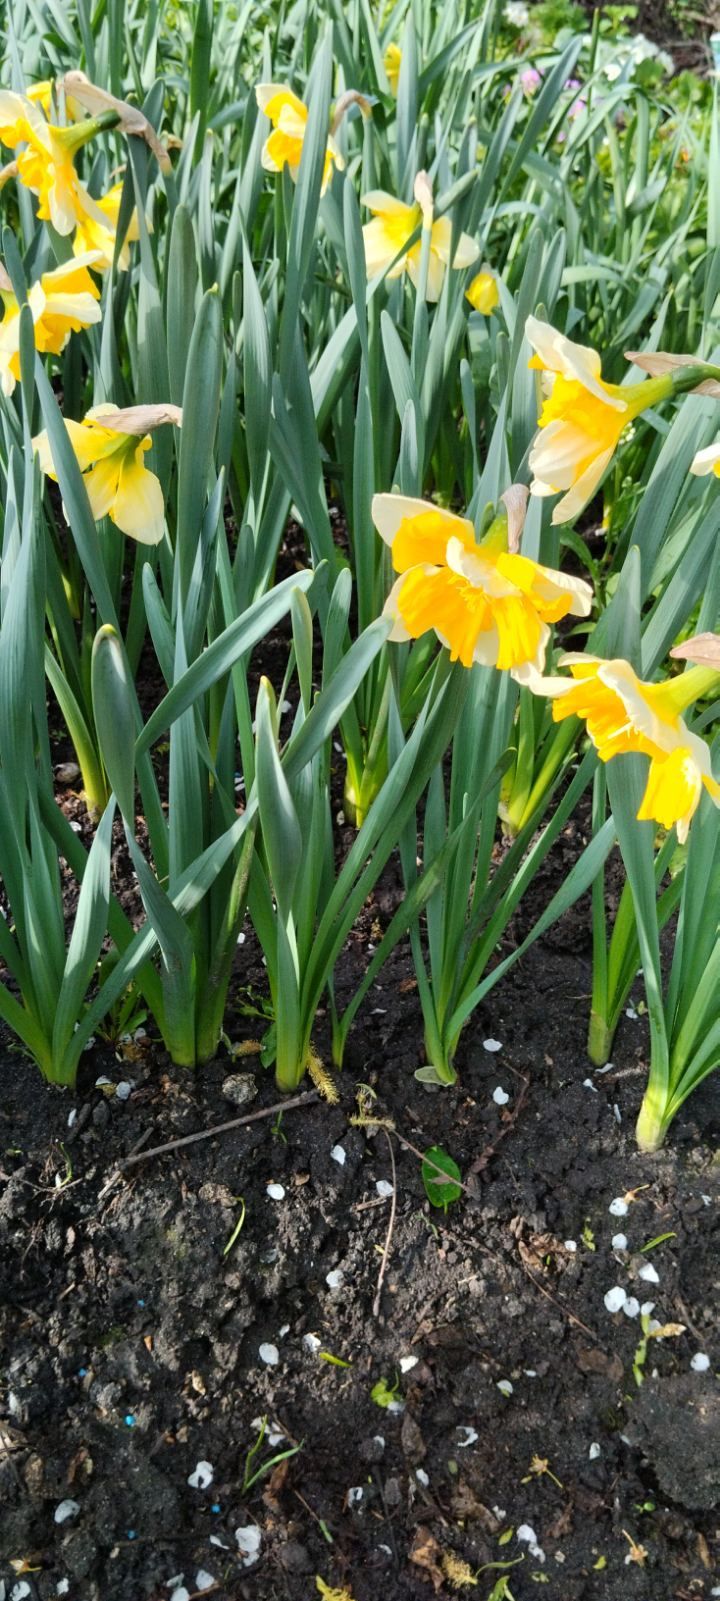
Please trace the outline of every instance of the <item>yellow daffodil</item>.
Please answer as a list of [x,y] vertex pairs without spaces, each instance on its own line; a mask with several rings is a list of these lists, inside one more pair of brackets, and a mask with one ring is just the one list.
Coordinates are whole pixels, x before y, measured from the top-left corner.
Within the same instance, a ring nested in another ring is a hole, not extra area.
[[395,43],[390,43],[384,53],[383,64],[392,95],[396,97],[398,92],[398,88],[402,57],[401,48]]
[[539,421],[539,429],[528,460],[533,476],[530,493],[545,497],[565,491],[552,516],[554,525],[575,517],[595,491],[615,451],[624,428],[644,410],[672,393],[677,386],[669,373],[625,387],[608,384],[602,379],[600,356],[593,349],[573,343],[546,323],[530,316],[526,323],[526,336],[536,352],[529,365],[542,372],[545,397]]
[[571,678],[554,677],[531,683],[533,690],[553,697],[553,716],[556,721],[575,715],[586,721],[587,731],[603,763],[625,753],[641,753],[651,758],[646,790],[637,816],[639,820],[651,820],[668,830],[675,824],[679,841],[684,842],[704,786],[716,805],[720,807],[720,784],[713,778],[710,754],[707,743],[689,730],[680,713],[720,681],[720,672],[714,668],[694,666],[679,676],[653,685],[641,680],[624,659],[605,660],[587,655],[568,654],[560,658],[560,664],[570,667]]
[[383,540],[391,547],[393,566],[399,575],[385,605],[385,614],[393,620],[392,640],[404,641],[434,630],[453,658],[469,668],[474,662],[510,671],[522,683],[542,672],[551,625],[566,615],[587,616],[591,608],[592,590],[586,582],[540,565],[517,552],[517,542],[512,538],[513,492],[508,492],[504,505],[479,544],[471,521],[425,501],[392,494],[375,495],[372,506],[373,521]]
[[699,451],[695,456],[690,467],[690,473],[699,476],[704,476],[711,473],[720,478],[720,441]]
[[[124,183],[118,181],[101,199],[95,200],[84,190],[81,196],[81,212],[73,245],[74,254],[80,255],[87,251],[95,251],[98,256],[98,270],[110,269],[114,258],[118,219]],[[130,264],[129,244],[139,238],[137,212],[133,211],[118,259],[118,269],[125,272]]]
[[499,303],[499,293],[496,277],[487,267],[483,267],[481,271],[473,278],[465,293],[467,298],[474,310],[486,316],[491,314]]
[[[97,521],[107,515],[123,533],[143,544],[158,544],[164,535],[164,506],[162,489],[157,477],[144,466],[142,457],[153,445],[149,431],[165,422],[181,426],[182,414],[178,407],[168,404],[139,406],[119,410],[110,405],[102,405],[89,412],[81,423],[65,419],[65,425],[84,480],[93,514]],[[33,440],[43,471],[52,478],[57,478],[47,434],[43,432]]]
[[388,279],[396,279],[407,270],[414,285],[418,285],[422,248],[421,237],[408,250],[403,249],[421,222],[431,233],[426,299],[435,303],[439,298],[447,266],[457,269],[467,268],[478,258],[479,248],[467,234],[460,233],[452,262],[450,258],[452,243],[452,224],[450,218],[444,216],[433,222],[431,201],[426,200],[424,205],[418,197],[413,204],[407,204],[383,191],[371,191],[362,198],[362,202],[373,214],[373,219],[362,227],[367,271],[370,278],[386,270]]
[[59,234],[68,235],[74,231],[82,210],[80,192],[82,188],[74,167],[74,155],[80,147],[101,130],[117,125],[118,117],[113,111],[61,129],[46,120],[40,107],[27,97],[8,91],[0,91],[0,142],[14,149],[19,181],[38,197],[38,218],[51,222]]
[[[275,84],[259,84],[255,91],[259,109],[272,122],[273,130],[263,146],[261,160],[265,170],[276,173],[288,165],[293,181],[297,181],[308,117],[308,108],[288,87]],[[323,194],[331,178],[334,166],[341,171],[344,167],[344,160],[333,138],[329,135],[326,149],[321,188]]]
[[[99,255],[91,252],[42,275],[29,291],[28,302],[32,314],[36,350],[59,355],[72,333],[100,321],[99,290],[88,268],[98,269]],[[3,321],[0,325],[0,382],[5,395],[11,394],[20,375],[19,352],[19,305],[4,274],[0,270],[0,294],[4,307]]]

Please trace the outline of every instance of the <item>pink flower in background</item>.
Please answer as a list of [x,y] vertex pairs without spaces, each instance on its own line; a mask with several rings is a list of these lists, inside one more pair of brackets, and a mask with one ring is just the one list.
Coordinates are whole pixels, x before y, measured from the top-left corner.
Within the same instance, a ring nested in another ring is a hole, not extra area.
[[583,98],[579,97],[569,106],[568,115],[572,120],[576,118],[587,108],[587,103]]
[[528,67],[521,72],[520,77],[520,82],[524,93],[527,97],[533,95],[542,82],[541,74],[534,67]]

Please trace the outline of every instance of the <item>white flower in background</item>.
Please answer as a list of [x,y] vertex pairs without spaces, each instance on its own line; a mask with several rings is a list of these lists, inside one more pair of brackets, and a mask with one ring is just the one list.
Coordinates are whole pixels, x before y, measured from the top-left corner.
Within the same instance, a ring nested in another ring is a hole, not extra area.
[[611,54],[602,64],[602,70],[608,82],[616,82],[624,72],[628,79],[632,79],[636,68],[645,61],[650,60],[655,62],[667,76],[675,72],[675,62],[669,53],[660,49],[642,33],[634,36],[614,41]]
[[529,7],[520,0],[508,0],[503,11],[503,19],[511,26],[521,29],[528,25],[530,18]]

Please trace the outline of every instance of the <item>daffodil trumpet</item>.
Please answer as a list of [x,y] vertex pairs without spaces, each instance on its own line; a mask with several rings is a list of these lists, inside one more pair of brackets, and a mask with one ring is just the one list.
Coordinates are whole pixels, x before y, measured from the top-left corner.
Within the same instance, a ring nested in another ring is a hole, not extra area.
[[376,495],[372,504],[372,518],[382,539],[390,547],[393,566],[398,577],[385,604],[384,614],[393,621],[391,641],[405,641],[433,630],[450,655],[468,668],[475,663],[509,672],[520,684],[533,682],[542,675],[551,626],[566,616],[586,617],[591,610],[592,588],[583,580],[542,565],[519,553],[516,542],[524,514],[525,491],[517,485],[508,504],[503,503],[479,543],[470,520],[425,501],[399,495]]
[[672,396],[690,392],[720,396],[720,370],[691,357],[629,353],[628,359],[651,375],[639,383],[617,386],[603,380],[600,355],[592,348],[578,345],[535,316],[526,321],[526,336],[534,352],[529,365],[541,374],[542,401],[537,432],[528,462],[533,475],[530,493],[546,498],[562,494],[551,515],[554,525],[573,520],[595,493],[628,425],[644,412]]
[[[182,412],[177,406],[166,404],[117,409],[111,405],[97,406],[80,423],[65,419],[65,426],[83,477],[92,512],[97,521],[108,515],[121,532],[143,544],[155,545],[164,537],[164,501],[161,485],[155,474],[143,466],[143,456],[152,446],[151,430],[164,424],[182,425]],[[57,475],[47,434],[43,432],[33,440],[43,472],[55,480]]]

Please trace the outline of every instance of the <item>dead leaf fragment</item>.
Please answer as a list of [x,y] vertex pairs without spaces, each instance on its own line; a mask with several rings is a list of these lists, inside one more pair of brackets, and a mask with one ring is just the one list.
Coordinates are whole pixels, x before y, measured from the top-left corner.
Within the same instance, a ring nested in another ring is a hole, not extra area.
[[439,1591],[443,1587],[444,1577],[441,1566],[442,1556],[441,1548],[429,1529],[422,1525],[418,1525],[416,1529],[409,1555],[409,1560],[417,1567],[428,1573],[431,1579],[435,1590]]

